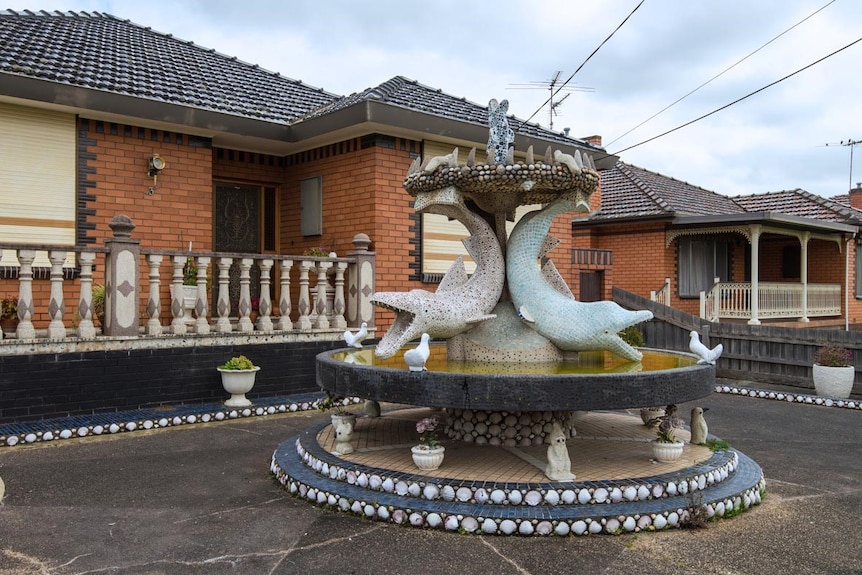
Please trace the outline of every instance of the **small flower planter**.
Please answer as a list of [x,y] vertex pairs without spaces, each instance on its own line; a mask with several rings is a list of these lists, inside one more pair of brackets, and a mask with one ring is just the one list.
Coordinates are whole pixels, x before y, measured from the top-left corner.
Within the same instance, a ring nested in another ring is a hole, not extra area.
[[231,394],[231,398],[225,401],[225,406],[230,407],[246,407],[252,404],[250,400],[245,397],[245,394],[251,391],[254,385],[256,374],[261,368],[256,365],[253,369],[245,370],[226,370],[221,368],[217,368],[221,374],[223,387],[227,393]]
[[423,445],[418,445],[411,448],[414,463],[420,470],[427,471],[432,471],[439,468],[443,461],[445,453],[445,449],[442,445],[434,448],[429,448]]
[[681,458],[684,448],[684,442],[678,441],[671,443],[656,440],[652,442],[654,457],[657,461],[664,463],[668,463],[676,461]]

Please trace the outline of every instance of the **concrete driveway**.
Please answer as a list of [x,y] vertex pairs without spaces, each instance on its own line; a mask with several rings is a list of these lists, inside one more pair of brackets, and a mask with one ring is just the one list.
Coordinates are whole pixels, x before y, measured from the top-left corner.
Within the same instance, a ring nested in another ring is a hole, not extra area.
[[[711,431],[760,463],[768,480],[764,504],[731,519],[709,524],[708,528],[615,536],[549,537],[538,538],[462,535],[383,524],[317,508],[290,496],[269,474],[270,456],[278,443],[328,416],[313,411],[0,449],[0,475],[6,483],[6,497],[0,509],[0,574],[313,574],[489,574],[502,575],[599,574],[723,575],[862,574],[862,530],[858,527],[862,509],[862,411],[715,394],[704,400]],[[687,421],[692,404],[679,406]]]

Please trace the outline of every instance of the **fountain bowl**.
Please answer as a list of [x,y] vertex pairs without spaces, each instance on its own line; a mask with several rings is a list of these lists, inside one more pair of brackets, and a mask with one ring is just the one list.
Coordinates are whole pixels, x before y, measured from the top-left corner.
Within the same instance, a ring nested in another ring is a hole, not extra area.
[[401,353],[384,361],[373,356],[373,347],[336,349],[318,354],[316,366],[317,384],[321,389],[336,395],[388,402],[441,408],[498,411],[568,411],[626,409],[686,402],[706,397],[715,389],[715,366],[697,363],[697,357],[689,353],[641,348],[645,359],[641,362],[626,362],[607,352],[580,352],[577,361],[521,364],[452,362],[447,360],[445,344],[432,344],[432,354],[423,372],[408,372]]

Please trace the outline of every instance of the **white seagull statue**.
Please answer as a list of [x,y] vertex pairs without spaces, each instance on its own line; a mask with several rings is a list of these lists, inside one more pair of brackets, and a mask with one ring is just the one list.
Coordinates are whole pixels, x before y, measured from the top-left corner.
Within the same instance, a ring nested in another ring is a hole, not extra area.
[[426,371],[425,364],[430,355],[430,350],[429,343],[430,337],[428,333],[423,333],[418,347],[409,350],[404,353],[404,359],[407,364],[410,371]]
[[718,345],[711,349],[707,348],[699,339],[699,335],[697,331],[692,330],[690,333],[690,343],[689,347],[690,351],[699,357],[698,364],[707,364],[714,365],[723,352],[723,345],[719,343]]
[[360,328],[355,335],[348,330],[345,331],[343,336],[344,340],[348,346],[359,348],[363,348],[362,343],[368,334],[367,327],[367,322],[362,322]]

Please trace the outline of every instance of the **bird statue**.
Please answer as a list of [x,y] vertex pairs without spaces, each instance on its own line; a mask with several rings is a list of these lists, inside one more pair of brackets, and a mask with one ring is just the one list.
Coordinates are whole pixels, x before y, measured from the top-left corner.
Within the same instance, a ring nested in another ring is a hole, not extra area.
[[404,359],[407,364],[410,371],[426,371],[425,364],[430,355],[430,350],[429,343],[430,337],[428,333],[423,333],[421,337],[420,344],[416,348],[409,350],[404,353]]
[[692,330],[690,333],[690,343],[689,347],[690,351],[701,358],[696,362],[699,364],[707,364],[714,365],[723,352],[723,345],[719,343],[718,345],[711,349],[707,348],[699,339],[699,335],[697,331]]
[[705,443],[708,435],[708,427],[704,417],[704,412],[708,411],[709,408],[694,407],[691,411],[691,418],[690,422],[691,438],[690,440],[691,444],[701,444]]
[[354,334],[348,330],[344,332],[343,338],[347,345],[352,347],[363,348],[362,343],[368,334],[367,326],[367,322],[362,322],[359,330]]

